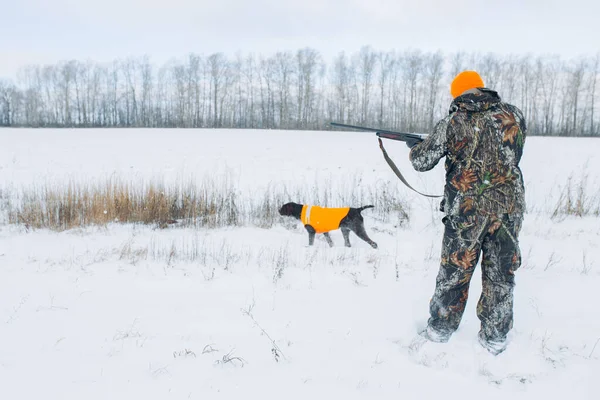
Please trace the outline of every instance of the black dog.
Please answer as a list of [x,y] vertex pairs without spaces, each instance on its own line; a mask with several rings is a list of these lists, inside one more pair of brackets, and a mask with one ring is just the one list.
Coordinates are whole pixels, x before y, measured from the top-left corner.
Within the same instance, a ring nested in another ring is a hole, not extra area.
[[337,229],[341,229],[344,239],[346,247],[351,247],[349,239],[349,232],[352,231],[360,238],[369,244],[374,248],[378,247],[376,243],[368,237],[364,227],[364,220],[361,213],[364,209],[373,208],[373,205],[364,206],[360,208],[354,208],[350,207],[342,208],[326,208],[315,206],[309,206],[291,202],[283,205],[279,210],[279,214],[283,216],[290,216],[294,217],[302,222],[309,234],[309,246],[313,245],[316,232],[321,234],[322,232],[331,248],[333,246],[333,242],[328,232]]

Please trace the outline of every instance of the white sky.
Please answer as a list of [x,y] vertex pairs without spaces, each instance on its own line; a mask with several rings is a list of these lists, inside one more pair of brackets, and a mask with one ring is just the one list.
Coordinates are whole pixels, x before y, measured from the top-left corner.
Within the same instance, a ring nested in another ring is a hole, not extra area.
[[206,54],[220,51],[233,56],[235,52],[271,54],[276,51],[293,50],[307,46],[318,49],[328,62],[340,51],[353,52],[368,44],[377,50],[419,49],[426,51],[452,52],[457,50],[505,53],[558,54],[566,58],[595,54],[600,51],[600,0],[453,0],[222,0],[0,0],[0,77],[14,78],[18,67],[31,63],[52,63],[67,59],[111,61],[117,58],[147,54],[155,64],[160,64],[172,57],[182,57],[191,52]]

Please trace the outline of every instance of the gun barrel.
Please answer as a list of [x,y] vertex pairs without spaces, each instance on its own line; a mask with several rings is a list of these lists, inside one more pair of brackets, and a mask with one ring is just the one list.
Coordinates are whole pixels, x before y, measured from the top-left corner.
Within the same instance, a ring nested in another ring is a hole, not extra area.
[[383,129],[379,129],[359,126],[353,125],[344,124],[333,122],[329,123],[333,126],[348,128],[366,131],[370,131],[378,133],[387,134],[391,135],[397,138],[397,140],[401,140],[409,138],[420,140],[424,140],[428,136],[427,134],[411,133],[397,132]]
[[359,126],[344,124],[333,122],[331,122],[330,125],[340,127],[350,128],[359,130],[363,130],[377,132],[382,131],[374,128],[372,128]]

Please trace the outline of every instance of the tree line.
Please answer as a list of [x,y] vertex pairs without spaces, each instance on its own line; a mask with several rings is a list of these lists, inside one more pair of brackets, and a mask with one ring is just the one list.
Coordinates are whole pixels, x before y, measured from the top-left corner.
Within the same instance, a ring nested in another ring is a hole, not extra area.
[[229,57],[222,53],[206,55],[192,54],[155,66],[147,55],[106,63],[72,60],[50,65],[31,65],[22,67],[14,79],[0,79],[0,126],[35,127],[138,127],[296,129],[326,129],[329,121],[363,125],[413,132],[429,132],[437,120],[446,115],[451,99],[448,86],[455,75],[465,69],[475,69],[482,75],[487,87],[497,90],[503,99],[521,108],[526,116],[530,135],[600,136],[600,121],[597,98],[599,94],[600,54],[566,60],[556,55],[518,55],[502,56],[494,54],[425,52],[414,50],[384,52],[365,47],[351,55],[341,51],[329,64],[316,49],[306,48],[269,55],[239,54]]

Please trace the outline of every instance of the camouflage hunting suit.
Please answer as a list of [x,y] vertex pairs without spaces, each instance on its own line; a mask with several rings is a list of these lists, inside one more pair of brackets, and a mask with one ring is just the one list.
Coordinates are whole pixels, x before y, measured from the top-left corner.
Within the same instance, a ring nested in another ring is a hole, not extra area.
[[443,220],[445,227],[440,268],[436,282],[436,287],[430,306],[429,327],[448,338],[458,327],[467,301],[470,280],[482,252],[483,289],[476,311],[481,322],[481,332],[486,340],[504,341],[513,323],[513,300],[514,272],[520,267],[521,259],[518,238],[525,207],[523,178],[518,165],[522,155],[526,134],[526,125],[521,111],[514,106],[502,102],[497,92],[487,89],[478,89],[459,96],[452,103],[449,115],[438,123],[426,140],[411,149],[410,158],[415,169],[419,171],[429,171],[445,156],[446,181],[442,209],[446,214]]

